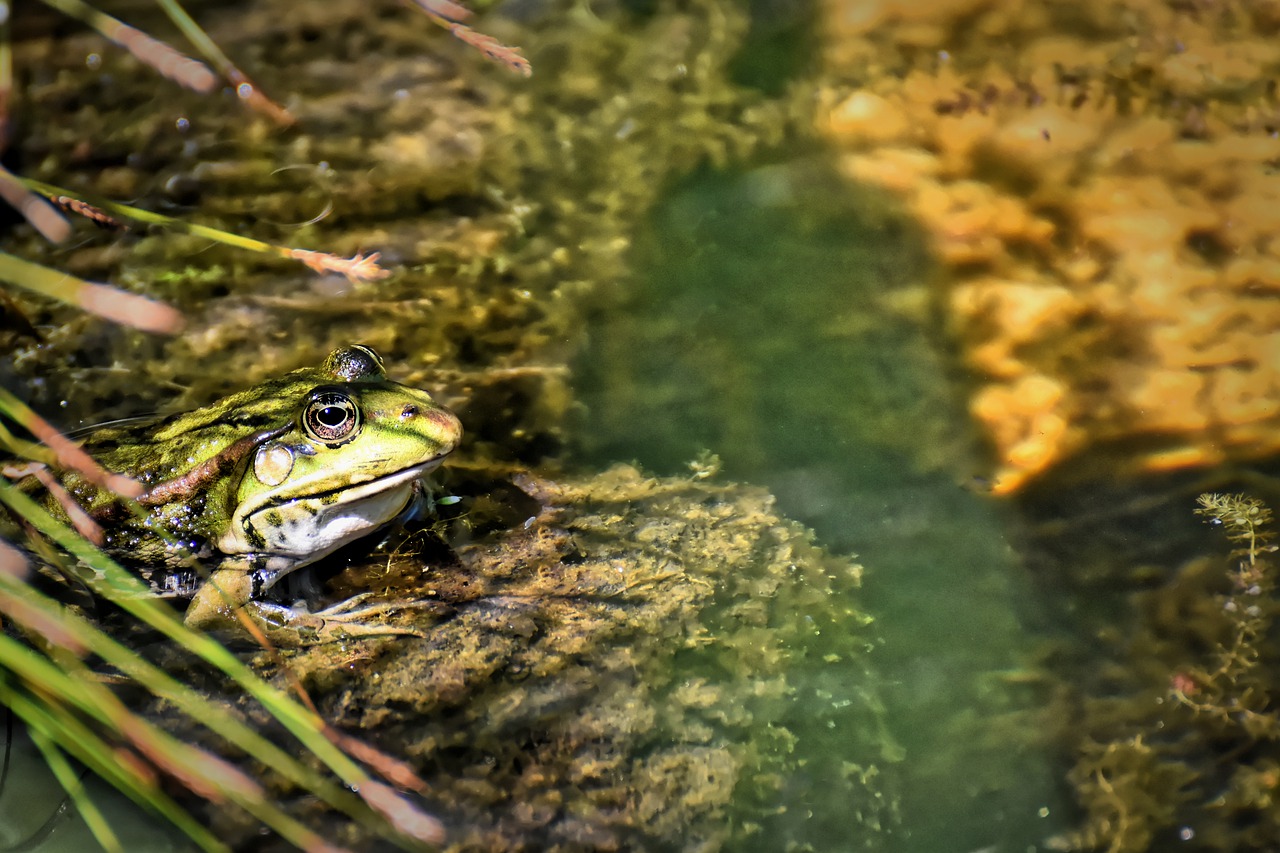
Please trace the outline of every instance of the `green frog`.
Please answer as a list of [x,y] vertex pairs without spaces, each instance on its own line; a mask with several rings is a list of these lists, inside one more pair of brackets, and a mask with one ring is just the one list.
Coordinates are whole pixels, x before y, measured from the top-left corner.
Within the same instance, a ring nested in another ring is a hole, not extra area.
[[368,636],[414,632],[368,620],[395,605],[365,605],[363,595],[311,614],[258,599],[285,576],[380,528],[411,510],[422,489],[422,478],[456,448],[462,435],[459,419],[426,393],[388,380],[381,358],[369,346],[355,345],[335,350],[321,366],[297,370],[192,412],[98,428],[83,441],[83,448],[107,469],[128,474],[143,482],[142,514],[72,472],[63,479],[70,492],[105,529],[105,550],[137,570],[159,595],[191,598],[184,622],[196,629],[236,628],[238,609],[254,621],[274,643],[293,646]]

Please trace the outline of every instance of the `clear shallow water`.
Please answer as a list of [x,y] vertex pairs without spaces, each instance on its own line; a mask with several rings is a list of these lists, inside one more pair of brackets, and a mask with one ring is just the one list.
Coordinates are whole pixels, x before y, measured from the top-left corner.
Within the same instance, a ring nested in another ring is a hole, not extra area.
[[[1028,713],[1040,698],[1019,675],[1043,635],[1025,627],[1039,624],[1041,591],[1026,581],[1014,545],[1018,520],[968,486],[981,465],[960,403],[965,379],[950,369],[943,344],[922,330],[937,327],[929,300],[931,265],[910,223],[838,179],[817,151],[793,151],[773,162],[725,174],[696,174],[670,190],[634,241],[635,278],[625,283],[626,300],[603,306],[590,329],[591,345],[580,360],[578,388],[588,412],[580,426],[579,464],[593,470],[620,459],[638,459],[654,472],[677,473],[703,449],[723,459],[724,477],[766,484],[779,495],[783,511],[812,525],[825,546],[856,555],[869,571],[859,607],[877,615],[881,646],[873,653],[895,735],[906,755],[895,767],[904,814],[896,846],[902,850],[1025,850],[1069,822],[1058,785],[1066,767],[1054,765]],[[771,60],[758,49],[778,34],[764,27],[759,41],[742,51],[741,82],[775,93],[796,68],[796,52],[807,50],[794,33]],[[845,839],[828,821],[797,821],[797,835],[818,850],[841,850]],[[820,780],[798,779],[789,793],[797,806]],[[758,2],[758,22],[786,3]],[[810,696],[826,689],[816,678]]]
[[[1029,727],[1036,697],[1019,675],[1038,638],[1022,626],[1037,622],[1036,606],[1009,541],[1010,520],[1002,506],[965,485],[980,467],[959,401],[963,378],[953,375],[940,342],[927,339],[930,264],[914,231],[879,199],[863,197],[836,177],[818,155],[733,173],[696,175],[669,192],[636,242],[634,278],[625,303],[602,309],[590,330],[591,346],[580,360],[578,391],[586,407],[579,461],[586,466],[633,458],[655,473],[678,474],[704,449],[722,458],[725,477],[766,484],[778,495],[782,511],[813,526],[822,544],[856,556],[868,569],[861,604],[875,616],[882,645],[873,655],[894,734],[906,751],[898,772],[904,821],[894,843],[900,850],[1027,850],[1066,825],[1061,773]],[[836,834],[803,838],[819,850],[840,850],[844,839]]]
[[[5,751],[0,772],[0,851],[41,851],[45,853],[89,853],[103,849],[66,795],[21,723],[9,724],[7,709],[0,708],[0,725],[5,733]],[[83,772],[80,777],[88,796],[103,813],[111,817],[111,826],[124,850],[151,853],[171,853],[196,849],[165,822],[156,820],[141,810],[122,794],[91,773]]]

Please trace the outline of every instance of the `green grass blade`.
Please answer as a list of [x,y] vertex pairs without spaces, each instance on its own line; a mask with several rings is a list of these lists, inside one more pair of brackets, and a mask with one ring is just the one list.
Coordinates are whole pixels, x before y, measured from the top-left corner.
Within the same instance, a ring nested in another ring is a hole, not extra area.
[[319,720],[275,688],[263,681],[213,638],[188,630],[165,604],[151,596],[148,587],[60,523],[32,499],[10,485],[0,482],[0,502],[7,504],[45,535],[75,556],[103,573],[102,591],[131,613],[230,676],[262,703],[349,785],[362,783],[366,777],[363,771],[323,737]]
[[18,178],[25,187],[55,199],[73,197],[113,216],[154,225],[204,238],[233,247],[276,256],[299,262],[318,272],[337,272],[355,280],[369,281],[381,279],[390,275],[391,271],[377,265],[380,253],[359,254],[351,258],[342,258],[326,252],[298,249],[273,244],[203,225],[188,222],[86,193],[73,193],[58,187],[28,178]]
[[29,729],[29,734],[54,776],[75,805],[81,817],[98,843],[109,853],[123,853],[123,848],[118,838],[101,812],[89,797],[80,778],[64,754],[46,734],[37,729]]
[[[181,683],[93,626],[86,618],[69,611],[57,612],[58,627],[69,635],[72,647],[93,649],[94,653],[157,696],[172,702],[176,708],[249,755],[273,768],[295,784],[310,791],[335,808],[341,810],[376,831],[379,827],[353,795],[302,764],[282,749],[264,738],[224,709],[211,705],[195,690]],[[0,576],[0,609],[11,610],[17,602],[29,610],[62,611],[58,603],[16,578]],[[30,625],[28,620],[18,620]]]
[[234,69],[233,63],[176,0],[157,0],[158,5],[191,43],[216,67],[225,74],[228,69]]
[[182,315],[170,306],[106,285],[88,282],[67,274],[26,261],[5,253],[0,253],[0,280],[63,301],[110,320],[145,331],[171,334],[181,329],[184,323]]
[[[0,421],[0,449],[6,455],[47,464],[53,464],[55,457],[52,451],[43,445],[23,439],[17,437]],[[10,414],[5,405],[5,400],[0,399],[0,414]]]
[[[229,676],[258,701],[310,752],[321,761],[350,788],[356,789],[372,781],[369,773],[326,737],[322,720],[259,677],[213,638],[190,630],[178,620],[169,607],[152,596],[145,585],[58,521],[28,496],[9,484],[0,483],[0,500],[22,516],[40,532],[101,573],[101,579],[89,579],[90,585],[127,611]],[[442,837],[443,830],[434,818],[419,811],[424,840]],[[403,801],[398,807],[416,811],[409,802]],[[386,812],[371,803],[385,817]]]
[[[229,801],[248,812],[300,849],[334,851],[341,849],[330,845],[295,819],[275,806],[262,787],[226,761],[206,751],[182,742],[155,726],[132,714],[107,687],[93,681],[90,673],[72,657],[65,655],[59,665],[8,636],[0,635],[0,661],[19,677],[58,697],[107,728],[116,731],[149,760],[196,793],[211,799]],[[80,671],[74,679],[63,667]]]
[[141,208],[117,202],[88,193],[71,191],[23,176],[20,181],[28,188],[51,197],[74,197],[117,216],[190,234],[251,251],[273,254],[282,254],[285,250],[264,242],[207,226],[191,223]]
[[138,805],[168,820],[206,853],[227,853],[228,848],[160,789],[127,769],[113,749],[96,733],[72,714],[65,706],[52,704],[47,700],[35,700],[24,692],[10,687],[5,678],[0,677],[0,702],[17,714],[32,733],[38,732],[50,740],[59,744],[94,772]]

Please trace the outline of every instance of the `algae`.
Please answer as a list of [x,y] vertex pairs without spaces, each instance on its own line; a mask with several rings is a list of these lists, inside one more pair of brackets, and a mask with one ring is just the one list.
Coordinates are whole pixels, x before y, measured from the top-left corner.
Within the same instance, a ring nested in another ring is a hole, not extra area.
[[[354,563],[332,582],[370,588],[369,573],[401,580],[400,595],[426,599],[411,624],[429,628],[425,637],[306,649],[288,659],[327,719],[406,761],[429,782],[428,803],[450,828],[450,850],[785,849],[819,836],[843,838],[846,849],[877,849],[897,818],[890,769],[899,756],[886,727],[867,657],[874,643],[871,621],[855,604],[862,568],[817,547],[807,529],[779,517],[766,490],[690,479],[653,479],[622,465],[595,476],[549,480],[518,473],[505,486],[502,517],[531,513],[523,523],[487,521],[493,532],[457,549],[455,561],[424,566],[412,547]],[[224,827],[244,843],[257,828],[229,821]],[[360,847],[354,826],[334,827],[344,843]],[[470,487],[489,493],[500,485],[481,479]]]
[[1274,643],[1275,593],[1271,512],[1260,500],[1243,495],[1205,493],[1195,511],[1221,530],[1233,545],[1224,572],[1222,557],[1187,560],[1176,575],[1135,598],[1139,623],[1108,638],[1108,645],[1125,647],[1125,664],[1100,661],[1094,674],[1080,685],[1073,713],[1079,715],[1078,728],[1069,738],[1076,756],[1069,777],[1084,811],[1081,828],[1052,840],[1054,849],[1132,853],[1173,847],[1190,851],[1257,851],[1274,849],[1280,842],[1280,815],[1273,796],[1280,783],[1280,715],[1272,693],[1280,660]]
[[[700,165],[727,166],[777,144],[807,120],[808,95],[796,84],[775,99],[731,81],[749,25],[743,8],[721,0],[663,1],[647,14],[569,2],[532,4],[521,24],[497,22],[486,30],[525,47],[536,71],[530,84],[513,82],[389,2],[290,3],[262,0],[204,20],[212,37],[300,120],[287,132],[236,111],[232,92],[210,100],[165,90],[125,56],[84,63],[99,47],[91,36],[35,34],[17,46],[30,108],[60,121],[34,124],[17,145],[34,176],[282,243],[348,254],[378,249],[398,273],[377,285],[321,276],[194,238],[145,230],[112,235],[83,230],[73,251],[43,246],[20,228],[5,245],[47,263],[173,301],[189,316],[188,333],[161,343],[19,295],[40,340],[6,334],[4,378],[68,425],[196,404],[315,359],[336,345],[358,340],[378,348],[399,380],[432,389],[464,419],[469,437],[443,487],[466,498],[456,517],[364,561],[352,550],[335,587],[421,595],[425,639],[311,650],[289,659],[327,718],[407,760],[432,783],[429,799],[460,849],[707,849],[748,845],[801,849],[818,835],[872,848],[897,818],[890,767],[897,757],[866,665],[874,634],[855,600],[860,568],[817,548],[802,528],[777,516],[764,490],[697,481],[651,480],[625,467],[594,477],[493,479],[519,464],[554,465],[575,403],[566,364],[582,343],[583,317],[625,289],[631,233],[670,182]],[[240,846],[261,845],[257,823],[205,804],[217,832]],[[331,828],[334,840],[360,847],[359,831],[301,798],[291,805]],[[259,711],[205,673],[189,678],[266,725]],[[150,711],[189,737],[166,706]]]
[[[211,35],[296,115],[299,127],[281,132],[225,101],[165,90],[128,59],[104,53],[96,72],[82,63],[98,47],[90,36],[33,39],[17,46],[18,61],[48,81],[27,90],[32,110],[60,117],[57,123],[35,123],[20,149],[36,164],[31,177],[112,194],[249,236],[347,255],[377,249],[398,272],[385,282],[353,284],[191,237],[145,231],[112,236],[81,228],[82,245],[70,251],[47,247],[20,231],[9,248],[85,277],[102,278],[173,302],[188,316],[188,333],[167,343],[148,340],[65,309],[18,297],[41,333],[41,341],[0,341],[12,355],[13,379],[30,385],[30,402],[45,411],[61,410],[67,423],[95,422],[157,407],[184,409],[318,358],[353,339],[375,346],[405,381],[437,388],[469,425],[477,454],[532,463],[558,452],[570,396],[562,368],[581,343],[583,317],[592,299],[623,287],[631,231],[669,181],[704,162],[722,165],[779,142],[804,112],[798,91],[776,100],[732,83],[728,71],[747,33],[747,16],[734,3],[706,1],[664,4],[649,17],[614,10],[611,20],[570,2],[538,3],[516,39],[495,18],[494,35],[525,45],[538,73],[529,81],[514,81],[426,26],[415,30],[398,4],[341,2],[300,6],[266,0],[205,22]],[[127,104],[127,122],[106,107]]]

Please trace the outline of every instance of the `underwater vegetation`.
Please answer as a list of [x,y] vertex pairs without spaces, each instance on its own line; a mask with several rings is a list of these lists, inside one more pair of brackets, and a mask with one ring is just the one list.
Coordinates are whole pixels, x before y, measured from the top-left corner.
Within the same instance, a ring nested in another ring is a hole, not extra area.
[[[343,555],[329,583],[427,598],[421,639],[260,656],[249,662],[171,631],[174,614],[150,599],[149,661],[128,659],[79,607],[60,633],[21,585],[37,556],[75,576],[86,566],[126,588],[127,578],[25,506],[19,508],[71,554],[0,552],[5,608],[26,615],[31,654],[5,650],[66,689],[72,704],[49,713],[41,737],[80,735],[101,755],[70,753],[154,805],[173,779],[194,783],[159,809],[205,849],[285,843],[308,849],[449,843],[470,849],[595,849],[620,846],[712,849],[736,843],[803,846],[815,827],[872,849],[897,818],[891,775],[897,757],[865,658],[874,644],[869,619],[855,605],[861,568],[814,545],[807,531],[777,515],[763,490],[711,483],[711,462],[691,481],[655,480],[629,469],[542,480],[519,473],[530,464],[554,469],[572,400],[565,364],[579,342],[586,305],[611,301],[626,273],[629,233],[669,181],[704,163],[720,167],[785,138],[806,110],[799,87],[775,100],[732,83],[729,70],[749,28],[744,10],[729,1],[666,2],[644,12],[566,2],[543,3],[527,22],[492,22],[527,47],[536,74],[523,89],[485,76],[483,56],[426,48],[396,2],[266,3],[208,17],[209,37],[244,61],[292,119],[285,129],[269,114],[230,117],[194,91],[156,100],[155,81],[128,56],[99,54],[95,35],[39,35],[16,45],[32,108],[60,118],[14,141],[33,183],[78,217],[75,244],[51,246],[29,229],[17,229],[5,246],[78,277],[103,279],[180,308],[187,324],[180,337],[150,339],[44,299],[13,296],[28,325],[2,328],[0,379],[65,427],[162,408],[176,412],[314,359],[339,341],[362,340],[383,353],[405,383],[434,387],[465,420],[469,442],[448,487],[465,501],[454,518],[372,553]],[[122,702],[150,711],[125,740],[102,735],[97,706],[129,724]],[[449,25],[454,36],[502,61],[501,45]],[[83,802],[105,847],[113,848],[108,819]],[[3,694],[13,708],[40,691],[30,681]],[[206,785],[190,766],[233,784],[234,797]],[[503,503],[524,513],[486,522],[486,511]],[[283,701],[291,690],[313,708]]]
[[[201,850],[225,850],[228,843],[192,818],[180,801],[183,792],[212,802],[235,803],[297,848],[333,849],[325,840],[277,807],[254,771],[246,772],[206,750],[176,740],[153,721],[137,716],[112,686],[118,678],[149,691],[232,746],[399,847],[434,845],[443,840],[439,822],[403,796],[416,777],[377,750],[336,732],[314,713],[268,685],[216,641],[184,629],[166,606],[148,595],[135,579],[96,549],[103,532],[55,483],[45,466],[74,471],[122,497],[137,498],[141,486],[127,476],[106,472],[11,392],[0,389],[0,455],[19,457],[28,464],[7,464],[2,475],[16,479],[31,471],[46,484],[67,513],[73,531],[0,479],[0,608],[6,616],[0,651],[0,698],[10,718],[17,717],[96,841],[109,851],[122,849],[121,836],[87,791],[81,777],[87,767],[157,817],[167,819]],[[31,226],[31,235],[54,244],[66,242],[74,229],[57,211],[80,217],[116,237],[135,228],[156,226],[240,248],[291,258],[320,273],[337,272],[352,280],[376,280],[390,274],[377,266],[377,252],[345,259],[320,251],[290,249],[97,196],[93,191],[70,191],[0,169],[0,193]],[[298,740],[302,755],[327,767],[336,777],[304,766],[300,759],[190,689],[93,624],[108,601],[223,673]],[[151,298],[94,282],[0,252],[0,280],[141,331],[175,333],[184,326],[183,314]],[[89,26],[147,68],[201,96],[215,91],[218,80],[206,65],[78,0],[48,0],[48,5]],[[174,0],[160,0],[156,7],[208,58],[242,103],[283,127],[295,119],[260,92]],[[420,4],[430,19],[487,56],[528,76],[529,65],[518,52],[462,23],[471,13],[445,0],[425,0]],[[1,294],[6,379],[18,360],[18,344],[44,344],[41,300]],[[9,7],[0,23],[0,118],[7,147],[15,105],[40,95],[39,71],[22,75],[25,85],[15,88]],[[12,799],[21,796],[8,773],[12,737],[6,742],[4,787]],[[89,589],[101,599],[82,608],[66,602]],[[49,580],[60,575],[70,590],[50,595]],[[43,40],[27,35],[18,51],[31,60],[27,47]],[[49,801],[50,815],[59,815],[65,803]],[[92,69],[103,61],[92,51],[85,63]]]
[[[1053,564],[1067,587],[1088,587],[1094,598],[1062,613],[1080,644],[1073,664],[1053,673],[1065,698],[1049,705],[1083,812],[1083,830],[1057,839],[1064,848],[1100,851],[1277,849],[1277,645],[1269,510],[1251,498],[1220,494],[1199,508],[1235,548],[1228,578],[1219,559],[1178,557],[1170,571],[1163,543],[1183,540],[1154,523],[1135,531],[1126,525],[1140,514],[1100,502],[1098,494],[1143,492],[1140,501],[1169,501],[1157,490],[1201,476],[1216,484],[1274,460],[1280,448],[1280,409],[1276,404],[1280,174],[1277,170],[1280,3],[1159,0],[1009,3],[992,0],[821,0],[823,78],[816,127],[837,150],[838,169],[853,184],[880,187],[902,201],[943,270],[931,284],[930,303],[967,372],[967,409],[991,452],[991,492],[1013,497],[1025,518],[1072,530],[1036,541],[1023,555],[1031,565]],[[1126,564],[1127,546],[1162,557],[1160,569]],[[1109,608],[1112,621],[1081,630],[1095,611]],[[1041,593],[1056,581],[1036,572]],[[1080,507],[1076,516],[1041,508]]]
[[[131,222],[167,227],[253,251],[272,253],[297,260],[319,273],[338,272],[353,280],[379,279],[391,274],[377,265],[379,252],[343,259],[326,252],[278,246],[102,198],[90,203],[89,196],[18,176],[0,166],[0,197],[13,207],[39,235],[54,244],[66,241],[73,231],[59,211],[84,218],[105,231],[128,231]],[[284,128],[297,120],[283,107],[272,100],[239,69],[176,0],[158,0],[157,7],[169,21],[207,60],[206,64],[80,0],[43,0],[44,4],[80,22],[169,81],[204,96],[215,92],[220,81],[233,89],[239,102]],[[182,327],[182,316],[169,307],[110,286],[89,282],[0,252],[0,281],[70,303],[113,321],[147,331],[174,333]],[[448,0],[418,0],[417,5],[428,19],[489,58],[526,77],[532,73],[531,65],[519,50],[477,31],[468,22],[473,12]],[[9,143],[7,130],[15,102],[26,92],[15,92],[10,11],[6,6],[0,24],[0,127],[0,151]],[[101,57],[92,52],[88,64],[101,65]],[[8,309],[22,317],[15,304],[6,300]],[[181,118],[178,126],[189,126],[188,119]]]
[[1126,664],[1103,661],[1082,687],[1084,697],[1070,713],[1078,719],[1074,765],[1069,777],[1085,815],[1081,829],[1054,839],[1055,849],[1137,853],[1150,850],[1259,851],[1276,849],[1280,841],[1280,714],[1275,685],[1280,682],[1280,648],[1276,643],[1276,562],[1272,511],[1260,500],[1240,494],[1201,494],[1196,512],[1223,535],[1231,547],[1224,572],[1222,558],[1192,560],[1160,587],[1139,595],[1139,624],[1118,629],[1110,643],[1125,647]]
[[[448,549],[424,530],[391,551],[351,559],[334,581],[350,591],[390,587],[425,599],[412,622],[425,636],[302,650],[280,662],[258,654],[255,662],[272,682],[302,681],[326,720],[399,758],[427,782],[422,799],[445,824],[448,849],[514,851],[800,849],[814,837],[841,838],[843,849],[878,849],[898,820],[893,767],[900,757],[877,696],[879,681],[869,668],[875,625],[855,604],[863,568],[816,546],[808,530],[779,516],[766,490],[702,478],[651,478],[627,465],[586,476],[544,478],[523,472],[501,482],[480,471],[453,483],[468,510],[445,525],[470,530],[471,542]],[[283,804],[342,845],[362,850],[369,832],[280,779],[274,789]],[[235,810],[207,803],[200,813],[237,847],[252,843],[260,827]],[[146,709],[186,741],[205,742],[199,728],[152,701]],[[212,679],[200,678],[201,689],[257,720],[261,714]]]

